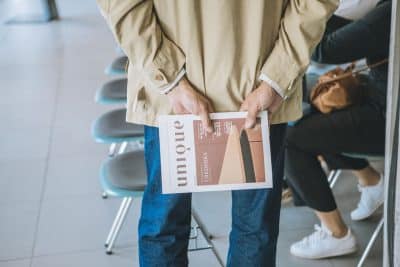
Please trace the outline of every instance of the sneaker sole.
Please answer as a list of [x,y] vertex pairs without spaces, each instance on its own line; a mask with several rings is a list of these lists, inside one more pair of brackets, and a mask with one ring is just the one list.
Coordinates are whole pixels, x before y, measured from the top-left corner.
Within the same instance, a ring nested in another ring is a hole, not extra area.
[[351,217],[352,220],[355,221],[359,221],[364,220],[370,217],[371,216],[383,205],[384,201],[383,199],[375,208],[371,210],[371,212],[364,216],[359,218],[355,218]]
[[308,259],[317,259],[330,258],[335,257],[342,256],[350,254],[357,252],[358,248],[359,247],[355,246],[351,248],[346,250],[335,251],[334,253],[328,253],[316,256],[312,256],[302,255],[297,254],[290,251],[292,255],[296,256],[297,257]]

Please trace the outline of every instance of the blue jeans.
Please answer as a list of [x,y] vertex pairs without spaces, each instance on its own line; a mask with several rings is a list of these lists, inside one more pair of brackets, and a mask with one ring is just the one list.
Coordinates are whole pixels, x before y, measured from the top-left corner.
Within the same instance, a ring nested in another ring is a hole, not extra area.
[[[141,267],[164,267],[168,266],[175,267],[188,266],[187,248],[190,231],[191,211],[191,194],[172,194],[162,195],[161,190],[161,173],[159,136],[158,128],[145,126],[145,153],[148,176],[148,184],[143,196],[141,216],[139,223],[139,259]],[[277,236],[278,238],[281,194],[281,185],[282,177],[274,176],[274,189],[268,189],[232,191],[232,229],[230,233],[230,245],[227,262],[229,267],[275,267]],[[276,158],[282,146],[285,129],[285,125],[272,125],[270,135],[273,173],[282,173],[276,167]]]

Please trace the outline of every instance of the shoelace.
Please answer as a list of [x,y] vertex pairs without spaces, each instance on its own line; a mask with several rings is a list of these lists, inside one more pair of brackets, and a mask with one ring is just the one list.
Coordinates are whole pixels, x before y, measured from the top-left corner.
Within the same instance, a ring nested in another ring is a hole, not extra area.
[[303,243],[312,245],[319,244],[319,242],[329,236],[330,236],[330,232],[319,225],[314,225],[315,232],[310,235],[306,237],[302,240]]

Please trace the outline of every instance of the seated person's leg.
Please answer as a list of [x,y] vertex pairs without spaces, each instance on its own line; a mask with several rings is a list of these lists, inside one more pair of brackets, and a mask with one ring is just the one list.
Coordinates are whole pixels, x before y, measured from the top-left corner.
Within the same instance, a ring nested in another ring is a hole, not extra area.
[[347,157],[339,154],[334,155],[328,154],[324,154],[323,157],[331,169],[351,169],[353,173],[358,179],[358,186],[361,193],[361,197],[356,209],[352,211],[351,216],[352,220],[362,220],[369,217],[383,204],[384,198],[384,185],[382,175],[370,165],[368,161],[358,158]]
[[[285,174],[296,191],[308,206],[315,210],[323,225],[323,230],[319,229],[317,233],[323,231],[325,235],[316,234],[321,238],[316,242],[307,242],[310,237],[301,243],[295,244],[292,253],[303,257],[316,258],[341,255],[353,252],[356,248],[355,239],[342,220],[326,177],[317,158],[318,155],[325,154],[336,155],[344,152],[353,153],[376,153],[384,150],[384,119],[372,108],[367,105],[362,105],[329,114],[313,114],[299,121],[295,126],[288,129],[285,168]],[[354,166],[342,166],[341,168],[350,168],[354,170]],[[338,250],[338,246],[343,250]]]
[[319,45],[316,48],[312,57],[313,60],[320,63],[335,64],[341,64],[364,58],[383,58],[387,57],[389,44],[390,34],[391,10],[391,1],[384,1],[362,18],[353,22],[345,23],[333,31],[329,30],[329,23],[325,34]]

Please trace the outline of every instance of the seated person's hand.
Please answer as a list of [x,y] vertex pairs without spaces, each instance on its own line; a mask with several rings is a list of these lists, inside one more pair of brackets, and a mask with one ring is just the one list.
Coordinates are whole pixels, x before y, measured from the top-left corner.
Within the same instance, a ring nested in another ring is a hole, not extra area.
[[167,94],[175,114],[193,114],[198,116],[201,118],[203,126],[209,133],[213,132],[213,129],[209,115],[209,113],[214,112],[214,110],[210,100],[193,88],[185,76],[179,83],[172,91]]
[[241,106],[240,111],[249,111],[246,119],[245,128],[253,128],[256,122],[256,118],[258,113],[264,110],[268,110],[271,113],[275,112],[279,107],[283,101],[282,97],[266,82],[261,82],[261,84],[253,91],[248,95],[244,101]]

